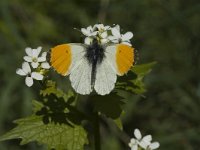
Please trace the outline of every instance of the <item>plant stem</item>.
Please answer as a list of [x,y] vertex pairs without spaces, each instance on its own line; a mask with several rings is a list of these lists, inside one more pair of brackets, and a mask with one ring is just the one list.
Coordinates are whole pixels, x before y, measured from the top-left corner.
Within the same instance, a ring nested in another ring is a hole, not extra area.
[[[78,102],[77,101],[79,96],[78,92],[75,97],[75,102]],[[78,103],[76,103],[76,104],[77,104]]]
[[94,138],[95,146],[95,150],[101,150],[101,143],[100,140],[101,142],[100,137],[100,128],[99,115],[97,111],[94,115]]

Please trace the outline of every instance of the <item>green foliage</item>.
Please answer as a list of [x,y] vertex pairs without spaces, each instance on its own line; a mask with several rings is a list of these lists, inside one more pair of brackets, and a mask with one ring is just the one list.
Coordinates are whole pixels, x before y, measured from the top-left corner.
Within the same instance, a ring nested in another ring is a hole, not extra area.
[[61,124],[51,123],[45,124],[42,120],[42,116],[38,116],[34,115],[29,117],[17,120],[14,122],[18,125],[16,127],[6,134],[0,138],[0,141],[19,138],[22,139],[21,143],[19,144],[23,145],[33,141],[36,141],[41,144],[45,144],[48,148],[48,149],[65,150],[83,150],[84,143],[85,144],[87,144],[87,135],[83,127],[75,125],[72,127],[65,124]]
[[[112,92],[108,95],[104,96],[96,95],[91,95],[88,101],[92,103],[93,113],[89,117],[85,114],[79,111],[76,106],[77,102],[77,99],[71,91],[65,93],[63,90],[59,89],[54,81],[48,80],[40,84],[44,84],[43,88],[40,92],[41,97],[39,101],[33,100],[33,110],[34,114],[32,116],[17,120],[14,122],[18,125],[16,127],[1,137],[0,141],[19,138],[22,139],[21,146],[30,142],[36,141],[41,144],[45,144],[49,149],[64,150],[84,150],[84,145],[88,143],[86,131],[82,126],[82,120],[94,122],[96,127],[95,117],[104,116],[114,119],[112,120],[121,131],[123,127],[120,117],[123,111],[123,107],[122,107],[125,103],[122,96],[119,96],[116,92]],[[140,85],[143,85],[142,80],[145,75],[150,72],[150,70],[154,63],[144,65],[136,66],[133,71],[137,75],[136,78],[127,82],[132,82],[136,84],[138,88],[144,88]],[[141,84],[137,84],[133,81],[140,81]],[[130,89],[132,87],[129,85]],[[94,120],[91,119],[94,118]]]
[[[82,115],[79,116],[79,112],[74,111],[73,107],[71,105],[74,98],[70,91],[67,95],[61,90],[57,88],[55,82],[51,81],[47,81],[47,89],[40,91],[43,96],[41,102],[33,100],[34,114],[29,117],[17,120],[14,122],[18,125],[16,127],[1,137],[0,141],[19,138],[23,140],[19,143],[22,145],[26,144],[30,142],[36,141],[41,144],[45,144],[49,149],[64,150],[84,150],[84,145],[88,143],[86,131],[80,125]],[[74,123],[70,121],[78,122],[75,119],[76,116],[78,116],[79,125],[74,124]]]
[[45,88],[40,91],[40,94],[45,97],[47,95],[48,95],[52,94],[57,95],[55,96],[59,98],[62,97],[66,100],[70,97],[74,95],[72,91],[69,91],[66,93],[60,89],[58,89],[55,82],[51,80],[47,80],[45,84]]
[[93,104],[94,108],[95,111],[104,114],[104,115],[113,119],[117,119],[121,115],[122,109],[122,105],[125,103],[121,100],[124,98],[120,96],[115,93],[111,93],[111,94],[103,96],[97,95],[91,97],[90,99]]
[[137,94],[141,94],[145,92],[146,91],[145,86],[143,82],[143,78],[148,74],[151,72],[152,68],[156,63],[157,62],[151,62],[151,63],[139,65],[135,65],[132,69],[133,70],[129,71],[127,75],[125,76],[120,77],[117,83],[117,84],[116,88],[119,89],[125,90],[132,93]]

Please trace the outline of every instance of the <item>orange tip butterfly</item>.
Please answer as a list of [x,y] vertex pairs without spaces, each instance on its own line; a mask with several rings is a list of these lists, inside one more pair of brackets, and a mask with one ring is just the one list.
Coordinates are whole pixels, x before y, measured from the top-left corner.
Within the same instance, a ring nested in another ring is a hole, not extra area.
[[73,88],[77,93],[84,95],[90,94],[94,89],[98,95],[105,95],[110,93],[114,89],[117,78],[117,75],[122,76],[127,73],[134,63],[134,47],[124,44],[113,44],[115,43],[109,44],[100,44],[95,38],[90,45],[83,44],[79,43],[73,43],[63,44],[56,46],[51,49],[50,58],[50,63],[53,68],[60,74],[64,76],[69,76],[70,81]]

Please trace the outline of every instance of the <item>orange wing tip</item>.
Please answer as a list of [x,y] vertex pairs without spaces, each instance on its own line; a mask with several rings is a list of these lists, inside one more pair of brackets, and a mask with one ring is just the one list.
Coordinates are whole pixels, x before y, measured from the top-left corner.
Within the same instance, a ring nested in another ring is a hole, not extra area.
[[116,54],[116,60],[118,72],[119,75],[122,76],[128,72],[133,65],[134,63],[134,48],[130,46],[123,44],[119,44],[117,45]]
[[66,76],[68,73],[72,60],[71,46],[68,44],[61,44],[63,45],[59,45],[53,48],[51,48],[50,63],[53,68],[60,74],[64,76]]

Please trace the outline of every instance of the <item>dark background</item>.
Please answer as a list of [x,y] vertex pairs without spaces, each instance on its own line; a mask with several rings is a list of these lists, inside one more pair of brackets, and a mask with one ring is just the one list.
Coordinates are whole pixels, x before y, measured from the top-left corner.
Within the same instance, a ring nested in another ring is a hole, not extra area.
[[[118,24],[126,31],[131,31],[135,34],[132,42],[134,46],[139,52],[139,64],[157,61],[157,65],[153,69],[150,75],[145,78],[145,82],[147,86],[147,92],[142,96],[127,95],[129,98],[127,106],[127,113],[123,118],[124,129],[127,134],[133,137],[133,130],[137,127],[145,134],[149,133],[153,135],[153,139],[159,141],[161,145],[160,149],[165,150],[199,150],[200,144],[200,61],[200,0],[195,0],[100,0],[0,0],[0,135],[11,129],[14,125],[11,121],[31,114],[31,100],[36,98],[38,93],[35,92],[34,88],[29,88],[25,86],[24,79],[15,74],[16,68],[21,67],[22,59],[25,47],[29,46],[33,48],[40,46],[47,50],[51,47],[62,43],[73,42],[79,42],[82,40],[79,32],[72,28],[80,28],[100,22],[111,25]],[[0,143],[0,150],[37,150],[43,148],[34,143],[20,147],[18,139]],[[105,150],[109,149],[118,150],[123,149],[118,141],[113,137],[105,136],[103,142],[103,146]]]

